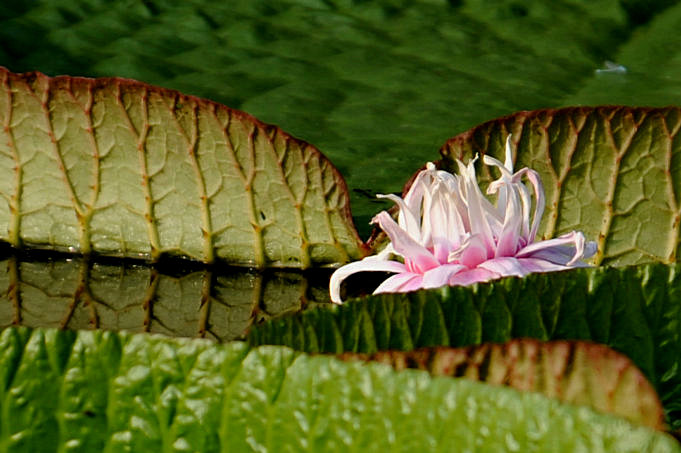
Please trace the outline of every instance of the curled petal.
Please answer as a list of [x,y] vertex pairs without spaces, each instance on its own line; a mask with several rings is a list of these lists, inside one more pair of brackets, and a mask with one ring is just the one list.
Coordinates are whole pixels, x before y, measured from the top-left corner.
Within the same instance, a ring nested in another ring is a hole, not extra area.
[[495,253],[494,257],[514,256],[519,247],[523,218],[523,214],[521,210],[520,201],[518,196],[514,191],[509,191],[503,227],[499,234],[497,241]]
[[465,269],[468,269],[464,266],[459,264],[447,264],[428,271],[423,275],[422,288],[435,288],[447,285],[450,279],[455,275]]
[[422,204],[422,200],[429,187],[435,171],[433,163],[428,163],[426,170],[422,171],[418,174],[404,198],[406,205],[415,213],[420,217],[420,208]]
[[526,270],[530,273],[552,272],[572,269],[578,267],[588,267],[584,262],[579,262],[571,266],[555,263],[544,259],[532,257],[533,258],[516,258]]
[[[535,171],[528,168],[523,168],[514,175],[514,179],[520,180],[522,176],[527,176],[534,189],[536,200],[535,208],[531,230],[529,231],[528,244],[534,241],[545,207],[544,189],[539,174]],[[529,210],[529,199],[526,205],[528,212]]]
[[[582,259],[590,257],[591,255],[586,255],[585,252],[593,252],[592,254],[596,251],[594,245],[589,244],[587,247],[584,235],[580,232],[574,231],[560,237],[531,244],[518,251],[515,257],[530,257],[537,258],[541,256],[546,258],[553,257],[557,260],[556,263],[568,266],[574,266]],[[568,251],[574,250],[570,259],[564,262],[561,257],[570,257]],[[566,250],[566,246],[573,246]]]
[[457,262],[469,268],[473,268],[488,259],[489,254],[485,244],[478,234],[467,238],[459,249],[449,254],[449,262]]
[[532,272],[525,267],[524,267],[521,261],[513,257],[499,257],[480,264],[479,267],[495,273],[499,275],[499,277],[515,276],[522,277]]
[[432,239],[432,244],[433,254],[439,263],[444,264],[450,261],[448,258],[450,254],[460,248],[461,245],[458,238],[454,239],[458,241],[456,243],[452,242],[449,238],[440,236]]
[[398,225],[403,229],[413,238],[421,238],[420,213],[411,211],[412,210],[403,199],[393,194],[376,194],[377,198],[389,199],[398,205],[399,209],[398,220]]
[[[491,166],[495,166],[499,168],[502,174],[501,179],[506,179],[510,180],[512,176],[512,169],[507,168],[502,162],[495,158],[489,155],[483,155],[483,161],[486,165]],[[488,191],[488,193],[493,193],[493,191]],[[494,182],[501,181],[498,180]]]
[[511,135],[508,135],[506,140],[505,153],[505,161],[503,164],[497,159],[488,155],[483,156],[483,161],[486,165],[498,167],[501,172],[501,179],[492,182],[488,187],[487,193],[489,194],[498,193],[497,206],[497,211],[500,216],[504,215],[504,208],[507,202],[508,192],[510,188],[511,179],[513,175],[513,166],[511,144]]
[[448,254],[459,247],[466,232],[461,216],[456,206],[450,200],[458,196],[450,192],[445,184],[437,181],[430,196],[424,197],[423,216],[423,236],[425,240],[422,244],[432,250],[435,257],[439,263],[446,263]]
[[490,270],[478,267],[478,268],[471,269],[462,271],[454,275],[449,281],[449,285],[455,285],[466,286],[475,283],[484,282],[499,278],[500,275]]
[[483,195],[477,183],[475,172],[474,163],[476,159],[472,159],[469,163],[462,175],[465,182],[465,194],[470,224],[470,231],[471,235],[479,235],[487,251],[492,251],[486,258],[494,255],[493,251],[495,246],[492,230],[489,219],[496,216],[496,210],[491,204]]
[[531,258],[565,266],[565,268],[584,267],[588,267],[589,265],[581,260],[590,258],[595,252],[597,247],[595,242],[590,241],[586,243],[584,256],[579,260],[568,265],[574,258],[574,247],[568,246],[559,246],[538,251],[531,254]]
[[390,277],[380,284],[376,289],[373,294],[400,292],[414,291],[422,288],[422,284],[423,276],[419,274],[407,272],[404,272]]
[[509,134],[506,139],[505,148],[505,161],[504,165],[508,170],[508,171],[512,173],[513,171],[513,164],[511,144],[512,139],[512,135],[510,134]]
[[543,259],[533,258],[526,258],[504,257],[487,261],[478,266],[498,274],[500,278],[510,276],[523,277],[531,273],[550,272],[571,269],[572,267],[551,262]]
[[584,253],[582,259],[586,259],[590,258],[596,254],[598,250],[598,246],[596,242],[594,241],[587,241],[585,245]]
[[497,166],[502,171],[502,175],[507,175],[510,177],[513,173],[513,166],[512,153],[511,142],[512,136],[509,134],[506,139],[505,146],[505,161],[503,164],[497,159],[491,156],[487,155],[483,156],[483,161],[488,165]]
[[360,261],[353,262],[345,265],[338,269],[332,274],[329,285],[330,289],[331,301],[338,304],[343,303],[340,294],[340,289],[342,281],[346,279],[349,275],[359,272],[370,271],[393,272],[400,273],[406,272],[405,264],[395,261],[390,261],[381,259],[377,259],[374,255],[373,257],[368,257]]
[[388,236],[395,252],[404,258],[408,270],[413,271],[423,272],[439,265],[439,263],[430,251],[425,248],[403,230],[392,218],[386,211],[382,211],[373,218],[372,223],[377,223],[380,227]]

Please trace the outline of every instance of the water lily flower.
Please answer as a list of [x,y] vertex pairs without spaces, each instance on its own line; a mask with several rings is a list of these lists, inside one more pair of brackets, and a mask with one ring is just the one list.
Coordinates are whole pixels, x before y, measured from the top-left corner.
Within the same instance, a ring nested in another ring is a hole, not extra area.
[[[554,239],[535,241],[539,225],[545,206],[544,190],[539,174],[532,169],[524,168],[514,173],[509,135],[506,144],[505,163],[485,154],[483,161],[486,165],[498,168],[502,175],[488,186],[487,194],[497,194],[496,207],[485,197],[478,185],[474,166],[477,156],[466,165],[457,160],[460,175],[455,175],[439,170],[431,163],[418,174],[404,199],[394,195],[378,195],[396,202],[399,208],[397,223],[386,210],[381,212],[372,219],[387,235],[391,242],[380,253],[346,265],[335,271],[330,280],[331,300],[341,304],[340,289],[341,282],[350,275],[358,272],[375,271],[395,273],[380,284],[373,293],[404,292],[447,285],[468,285],[509,276],[524,276],[533,272],[548,272],[588,266],[583,260],[595,254],[597,247],[595,242],[585,240],[584,234],[575,230]],[[533,211],[532,194],[523,179],[529,181],[535,199]]]

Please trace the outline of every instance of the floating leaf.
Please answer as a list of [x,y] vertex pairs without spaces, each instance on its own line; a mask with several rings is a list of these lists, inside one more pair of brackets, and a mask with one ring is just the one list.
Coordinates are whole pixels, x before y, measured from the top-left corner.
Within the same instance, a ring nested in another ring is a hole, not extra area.
[[0,367],[3,384],[0,388],[0,410],[12,417],[3,417],[0,442],[12,452],[101,451],[143,451],[182,450],[207,452],[230,451],[385,451],[408,452],[426,448],[442,451],[467,450],[573,451],[652,452],[681,451],[677,442],[668,435],[584,408],[565,405],[539,395],[467,381],[431,377],[426,373],[411,370],[398,373],[386,366],[345,363],[330,357],[310,357],[279,346],[249,350],[243,342],[220,345],[204,341],[107,332],[68,332],[45,329],[30,330],[10,328],[0,333]]
[[664,411],[655,390],[643,375],[627,357],[603,345],[580,341],[562,341],[544,342],[532,339],[517,339],[501,344],[486,344],[464,348],[431,347],[408,351],[380,351],[370,355],[358,353],[345,353],[340,355],[341,359],[372,361],[387,364],[400,371],[409,368],[425,370],[436,376],[462,377],[495,385],[504,385],[524,391],[533,391],[572,404],[589,406],[601,412],[614,414],[636,423],[664,431]]
[[242,269],[198,268],[178,269],[154,268],[136,263],[99,262],[80,258],[64,260],[40,259],[11,255],[0,259],[0,328],[16,325],[32,327],[54,327],[73,330],[88,329],[160,333],[173,336],[202,337],[223,341],[242,338],[251,325],[288,313],[294,313],[318,303],[329,303],[328,280],[323,276],[305,275],[299,272],[272,270],[266,272],[246,271]]
[[616,268],[592,268],[545,274],[534,274],[522,279],[510,278],[470,287],[452,287],[412,293],[379,295],[353,300],[330,309],[311,310],[295,316],[272,321],[252,329],[248,337],[251,344],[283,344],[303,351],[338,353],[345,351],[371,353],[388,349],[408,350],[429,346],[465,346],[486,342],[505,342],[512,338],[528,337],[542,339],[583,339],[605,344],[629,357],[654,385],[663,402],[673,429],[681,427],[681,306],[678,302],[681,291],[681,265],[667,266],[660,263],[636,267]]
[[[657,261],[671,263],[677,260],[681,228],[681,109],[674,107],[656,109],[623,107],[575,107],[566,109],[522,112],[485,123],[449,140],[441,149],[443,157],[442,166],[453,172],[456,167],[454,158],[466,161],[479,153],[502,157],[507,134],[512,134],[516,167],[530,167],[541,173],[546,195],[546,209],[540,232],[547,239],[572,230],[582,230],[588,239],[598,241],[598,251],[593,260],[595,264],[622,265]],[[481,179],[488,183],[494,176],[486,166],[481,166],[479,173]]]
[[305,268],[346,262],[363,256],[362,245],[353,226],[345,183],[339,173],[317,149],[245,114],[219,104],[125,79],[88,79],[63,76],[51,78],[39,73],[13,74],[4,69],[0,73],[0,166],[0,238],[15,247],[28,246],[157,260],[161,255],[176,255],[206,262],[221,260],[238,265]]

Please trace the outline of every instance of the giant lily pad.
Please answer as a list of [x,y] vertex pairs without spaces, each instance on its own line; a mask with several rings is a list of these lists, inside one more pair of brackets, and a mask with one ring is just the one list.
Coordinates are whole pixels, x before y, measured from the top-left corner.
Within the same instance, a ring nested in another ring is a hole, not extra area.
[[390,365],[397,370],[418,369],[429,371],[433,376],[450,376],[482,381],[494,385],[504,385],[525,391],[532,391],[573,404],[586,405],[602,412],[611,413],[654,429],[664,430],[664,411],[655,390],[633,363],[625,356],[603,345],[580,341],[557,341],[547,342],[531,339],[516,339],[503,344],[485,344],[463,348],[432,347],[406,351],[386,350],[372,354],[346,353],[339,355],[343,360],[356,360],[373,361]]
[[678,302],[681,285],[679,265],[670,266],[658,264],[637,267],[581,269],[557,273],[533,274],[523,279],[510,278],[471,287],[453,287],[403,294],[383,294],[349,301],[343,306],[305,312],[296,316],[272,321],[251,330],[249,339],[252,344],[283,344],[305,351],[338,353],[346,351],[370,353],[387,349],[409,350],[420,347],[445,345],[466,346],[483,342],[505,342],[512,338],[527,337],[542,339],[584,339],[606,344],[630,357],[653,384],[660,395],[673,428],[681,427],[681,374],[678,369],[681,358],[681,306]]
[[[633,264],[657,261],[671,263],[677,260],[681,227],[681,109],[673,107],[659,109],[620,107],[578,107],[562,109],[522,112],[485,123],[449,140],[440,150],[443,156],[442,167],[455,171],[454,158],[468,160],[476,154],[490,154],[501,158],[507,134],[513,134],[515,168],[530,167],[540,172],[546,193],[546,210],[540,230],[544,237],[549,238],[575,229],[583,231],[588,239],[598,241],[598,251],[593,260],[594,264],[613,265]],[[486,166],[482,166],[480,179],[488,182],[494,176]]]
[[540,395],[466,381],[430,377],[427,373],[409,370],[397,373],[387,366],[344,363],[330,357],[310,357],[282,347],[268,347],[249,350],[243,342],[220,346],[210,342],[106,332],[65,332],[52,330],[7,329],[0,334],[0,407],[3,414],[0,443],[13,452],[92,451],[150,451],[173,450],[211,452],[226,451],[302,451],[319,452],[361,450],[408,452],[429,445],[434,451],[475,450],[565,451],[660,452],[681,451],[674,438],[616,417],[598,414],[585,407],[568,406]]
[[208,101],[126,79],[51,78],[39,73],[17,75],[0,68],[0,170],[0,239],[16,247],[27,246],[157,260],[163,255],[175,255],[209,263],[218,260],[240,265],[308,268],[312,266],[339,264],[363,256],[363,248],[351,220],[346,185],[339,173],[316,148],[246,114]]

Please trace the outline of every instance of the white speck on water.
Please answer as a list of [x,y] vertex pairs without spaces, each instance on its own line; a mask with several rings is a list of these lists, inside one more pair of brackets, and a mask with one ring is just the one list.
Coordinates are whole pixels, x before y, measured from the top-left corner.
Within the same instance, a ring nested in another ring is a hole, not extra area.
[[595,73],[598,74],[612,73],[617,74],[626,74],[628,69],[624,66],[608,60],[604,61],[604,67],[595,70]]

